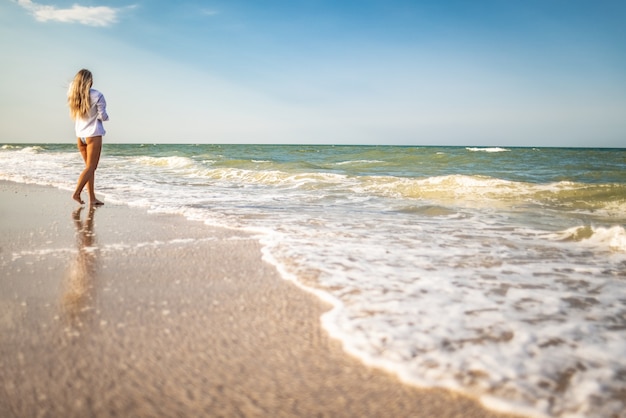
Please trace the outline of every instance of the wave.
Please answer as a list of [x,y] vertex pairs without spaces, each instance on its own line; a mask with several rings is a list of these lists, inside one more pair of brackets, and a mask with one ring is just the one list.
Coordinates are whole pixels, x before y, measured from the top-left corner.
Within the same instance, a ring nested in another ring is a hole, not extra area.
[[326,190],[346,194],[397,199],[424,200],[436,205],[461,207],[524,208],[535,207],[541,209],[561,210],[623,219],[626,212],[626,184],[588,184],[566,181],[544,184],[539,184],[506,180],[483,176],[455,175],[437,176],[422,178],[412,178],[389,176],[360,176],[323,172],[308,172],[296,173],[279,170],[260,170],[236,168],[205,168],[197,169],[192,175],[196,177],[234,183],[238,186],[268,186],[286,188],[304,188],[308,190]]
[[[426,200],[441,205],[480,207],[500,207],[531,206],[581,212],[605,211],[604,215],[622,217],[626,210],[626,184],[590,184],[567,181],[540,184],[508,180],[485,176],[456,174],[421,178],[401,177],[385,175],[353,175],[305,169],[301,166],[295,168],[267,161],[238,161],[236,165],[229,162],[225,164],[209,160],[197,161],[191,158],[178,156],[162,157],[140,156],[130,160],[141,166],[165,169],[187,178],[227,182],[232,186],[243,187],[252,186],[290,188],[305,188],[309,190],[331,189],[337,191],[390,198]],[[373,161],[346,161],[339,164],[365,164]]]
[[40,146],[27,146],[23,148],[19,147],[17,147],[18,151],[16,152],[23,153],[36,154],[45,149]]
[[388,177],[368,177],[363,179],[363,189],[368,192],[404,198],[425,199],[455,205],[496,205],[501,206],[530,205],[548,208],[583,211],[605,210],[616,216],[626,214],[626,184],[586,184],[566,181],[546,184],[538,184],[505,180],[483,176],[447,175],[419,179]]
[[616,225],[609,228],[604,227],[580,226],[569,228],[554,235],[558,240],[580,242],[601,249],[607,249],[614,252],[621,252],[626,253],[626,228]]
[[378,164],[384,164],[385,162],[386,161],[376,160],[350,160],[346,161],[343,161],[335,163],[334,165],[338,166],[351,165],[357,165]]
[[191,159],[186,157],[173,156],[165,157],[158,157],[142,156],[131,159],[131,161],[141,165],[175,169],[188,168],[192,168],[195,166],[195,162]]
[[199,170],[193,174],[193,177],[229,183],[238,187],[258,186],[263,187],[267,186],[276,187],[287,189],[300,188],[304,188],[308,190],[319,190],[329,188],[335,188],[345,186],[349,181],[347,177],[339,174],[319,172],[317,173],[289,173],[278,170],[253,170],[237,168],[210,168]]
[[473,152],[484,152],[491,153],[502,152],[506,152],[510,151],[509,149],[498,147],[489,147],[485,148],[471,147],[466,147],[466,150]]

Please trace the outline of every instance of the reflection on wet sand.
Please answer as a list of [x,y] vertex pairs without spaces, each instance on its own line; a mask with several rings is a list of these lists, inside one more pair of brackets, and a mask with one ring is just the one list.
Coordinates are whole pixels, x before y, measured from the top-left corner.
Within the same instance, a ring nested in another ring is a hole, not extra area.
[[94,307],[95,297],[94,293],[95,287],[95,279],[97,271],[97,255],[98,249],[94,229],[94,218],[96,207],[91,205],[84,221],[81,220],[82,206],[71,214],[76,228],[77,246],[77,256],[70,266],[65,279],[62,297],[62,309],[70,327],[76,330],[81,327],[87,322]]

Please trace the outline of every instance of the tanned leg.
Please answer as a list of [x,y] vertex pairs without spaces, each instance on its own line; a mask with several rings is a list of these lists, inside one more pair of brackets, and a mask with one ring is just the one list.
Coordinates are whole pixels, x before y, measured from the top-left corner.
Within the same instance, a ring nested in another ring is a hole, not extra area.
[[[81,139],[77,137],[77,147],[84,161],[86,166],[87,166],[87,145],[82,143]],[[73,196],[74,201],[75,200],[82,205],[84,202],[81,197],[82,188],[78,189],[78,185]],[[79,178],[79,185],[80,183],[80,176]],[[81,175],[82,177],[82,172]]]
[[78,139],[79,145],[79,149],[86,165],[85,168],[79,177],[77,186],[73,198],[78,202],[82,204],[84,203],[81,198],[80,195],[84,187],[88,184],[89,197],[91,205],[100,205],[104,204],[95,197],[95,174],[100,158],[102,146],[102,139],[101,135],[96,137],[86,138],[87,145],[83,145]]

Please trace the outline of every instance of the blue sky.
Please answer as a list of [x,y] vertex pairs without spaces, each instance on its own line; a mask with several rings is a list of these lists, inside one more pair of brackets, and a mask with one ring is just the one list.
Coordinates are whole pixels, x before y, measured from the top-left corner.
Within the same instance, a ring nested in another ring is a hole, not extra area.
[[105,94],[111,119],[106,125],[108,142],[173,143],[274,143],[626,147],[626,0],[450,0],[430,1],[370,0],[210,1],[102,0],[0,0],[0,47],[3,56],[0,83],[0,142],[73,142],[73,128],[65,103],[66,88],[80,67],[92,70],[96,87]]

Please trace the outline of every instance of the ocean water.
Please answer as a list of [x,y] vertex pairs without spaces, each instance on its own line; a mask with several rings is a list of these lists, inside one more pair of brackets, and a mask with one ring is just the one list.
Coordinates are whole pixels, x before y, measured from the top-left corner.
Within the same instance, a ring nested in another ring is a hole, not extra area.
[[[109,202],[119,202],[159,212],[178,213],[210,224],[253,231],[263,244],[265,260],[275,264],[283,276],[332,303],[334,308],[321,318],[324,328],[343,343],[345,350],[367,363],[396,373],[402,380],[422,386],[439,386],[478,396],[487,407],[537,416],[572,417],[625,417],[626,406],[626,149],[593,149],[267,145],[105,145],[97,176],[97,192]],[[0,145],[0,179],[48,185],[68,190],[68,200],[83,163],[73,144],[13,145]]]

